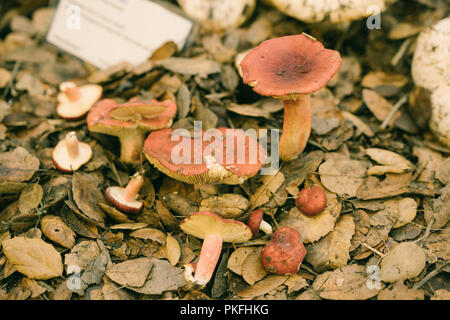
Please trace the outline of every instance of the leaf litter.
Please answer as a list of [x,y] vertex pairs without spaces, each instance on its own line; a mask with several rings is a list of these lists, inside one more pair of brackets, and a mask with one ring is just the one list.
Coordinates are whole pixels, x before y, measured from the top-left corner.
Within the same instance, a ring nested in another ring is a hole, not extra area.
[[[24,4],[6,5],[6,13],[14,13],[11,20],[1,25],[0,50],[0,256],[0,298],[27,299],[76,299],[123,300],[147,298],[156,299],[334,299],[448,299],[448,290],[422,285],[448,268],[438,268],[449,261],[450,173],[450,150],[438,142],[427,130],[426,115],[426,94],[420,97],[409,76],[415,40],[428,22],[445,16],[440,7],[427,6],[418,1],[409,8],[393,5],[385,12],[396,21],[377,32],[358,32],[365,28],[365,20],[354,21],[346,38],[329,37],[330,27],[323,29],[291,19],[259,3],[249,24],[218,33],[197,33],[181,53],[174,43],[167,42],[140,66],[123,62],[102,71],[44,44],[39,38],[48,30],[55,9],[42,7],[25,15],[15,10]],[[56,114],[56,96],[60,82],[74,80],[102,84],[106,97],[124,102],[134,97],[175,100],[179,106],[173,127],[191,130],[194,120],[203,120],[204,129],[219,127],[263,129],[282,128],[284,103],[279,99],[258,97],[243,83],[235,57],[266,39],[301,32],[312,33],[325,41],[326,47],[339,48],[344,63],[327,87],[311,95],[312,131],[307,147],[298,159],[284,163],[273,175],[253,177],[241,185],[192,185],[169,178],[144,161],[137,166],[120,162],[117,140],[88,132],[85,119],[75,121],[61,120]],[[246,223],[251,212],[262,208],[266,220],[276,229],[288,225],[298,230],[308,252],[297,274],[282,276],[267,274],[258,256],[269,238],[261,232],[244,244],[225,244],[212,286],[199,291],[189,286],[184,277],[184,265],[198,260],[202,242],[186,235],[178,227],[183,218],[196,211],[209,211]],[[92,146],[92,160],[74,174],[56,171],[51,156],[52,147],[70,130]],[[124,184],[137,171],[142,171],[145,183],[140,194],[144,204],[140,214],[127,214],[109,204],[104,196],[105,187]],[[328,201],[325,210],[316,217],[306,217],[295,207],[294,200],[302,187],[318,185],[325,190]],[[380,267],[381,287],[372,290],[366,285],[370,275],[366,266],[374,262]],[[81,282],[79,289],[68,288],[64,279],[78,274]]]

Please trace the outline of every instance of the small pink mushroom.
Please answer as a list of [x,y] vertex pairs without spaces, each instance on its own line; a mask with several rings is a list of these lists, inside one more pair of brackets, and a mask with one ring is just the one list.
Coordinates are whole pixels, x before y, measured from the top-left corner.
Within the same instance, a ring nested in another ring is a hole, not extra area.
[[82,118],[101,97],[104,89],[101,86],[93,84],[89,84],[79,87],[73,82],[64,82],[60,84],[60,92],[57,97],[58,102],[57,109],[57,114],[62,118],[68,120],[76,120]]
[[64,139],[59,142],[54,148],[52,154],[52,159],[55,166],[60,171],[68,173],[78,170],[82,165],[86,163],[91,159],[92,155],[92,150],[89,144],[85,143],[79,142],[77,138],[76,133],[73,131],[67,134]]
[[[236,243],[248,241],[252,238],[252,233],[249,227],[244,223],[230,219],[225,219],[214,213],[210,212],[195,212],[190,215],[180,223],[180,228],[185,232],[196,237],[204,240],[201,250],[198,262],[195,266],[191,264],[185,265],[185,271],[186,279],[190,282],[204,287],[210,280],[214,272],[215,268],[220,256],[223,242],[231,242]],[[191,275],[195,272],[194,276]]]
[[143,202],[137,200],[138,194],[144,183],[143,176],[138,173],[136,173],[130,180],[125,188],[117,186],[108,187],[105,191],[105,196],[108,201],[115,207],[119,210],[125,213],[137,214],[141,209],[143,205]]

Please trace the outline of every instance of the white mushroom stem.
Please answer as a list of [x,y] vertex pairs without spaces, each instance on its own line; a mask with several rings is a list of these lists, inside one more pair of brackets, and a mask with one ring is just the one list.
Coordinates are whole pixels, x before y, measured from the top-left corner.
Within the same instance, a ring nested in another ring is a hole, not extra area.
[[143,185],[144,181],[143,177],[138,173],[131,178],[131,179],[127,185],[124,192],[124,200],[128,202],[134,200],[138,194]]
[[206,285],[210,280],[214,272],[215,268],[220,256],[223,242],[223,240],[221,236],[217,234],[210,234],[205,236],[202,246],[200,256],[195,271],[194,282],[202,286]]
[[62,82],[60,86],[60,91],[64,92],[70,101],[73,102],[80,100],[81,96],[81,92],[78,86],[73,82]]
[[70,132],[66,135],[65,140],[69,156],[73,159],[77,157],[79,154],[79,143],[75,132],[73,131],[71,132]]
[[272,226],[267,222],[265,220],[261,220],[261,222],[259,228],[262,231],[266,234],[272,234],[273,232]]

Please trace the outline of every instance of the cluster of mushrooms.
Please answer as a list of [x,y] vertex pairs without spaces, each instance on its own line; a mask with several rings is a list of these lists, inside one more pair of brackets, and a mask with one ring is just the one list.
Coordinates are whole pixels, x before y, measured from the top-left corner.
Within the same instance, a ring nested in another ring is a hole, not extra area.
[[[113,99],[101,99],[102,87],[94,85],[78,86],[71,81],[60,85],[58,114],[65,119],[79,119],[87,114],[88,131],[115,136],[121,141],[120,159],[126,163],[139,164],[142,154],[161,172],[175,179],[192,184],[241,184],[258,173],[265,161],[265,154],[255,138],[238,129],[217,128],[224,142],[224,153],[235,153],[238,148],[235,143],[227,144],[226,140],[241,136],[245,142],[245,160],[250,159],[250,155],[264,153],[255,163],[239,163],[234,156],[221,160],[206,158],[199,162],[177,164],[172,161],[172,152],[177,142],[173,137],[175,133],[171,126],[177,110],[177,104],[170,100],[162,101],[133,99],[120,105]],[[322,44],[306,34],[299,34],[265,41],[245,55],[240,64],[244,83],[249,85],[260,95],[282,99],[284,104],[284,123],[279,148],[280,159],[290,161],[296,159],[305,148],[311,129],[311,109],[309,95],[325,86],[341,65],[341,58],[337,51],[325,49]],[[193,284],[204,286],[210,281],[221,253],[223,242],[240,243],[248,241],[260,231],[272,235],[272,241],[261,251],[261,263],[268,272],[278,274],[292,274],[297,272],[306,253],[299,234],[295,229],[286,227],[273,231],[272,226],[263,219],[263,210],[257,209],[251,213],[247,224],[233,219],[225,219],[213,212],[194,212],[180,222],[180,227],[185,233],[204,240],[197,263],[191,263],[185,266],[186,279]],[[75,132],[70,132],[53,150],[53,160],[56,167],[63,172],[73,172],[91,159],[93,153],[89,145],[78,141]],[[143,202],[139,200],[139,193],[144,183],[143,175],[139,172],[132,176],[126,187],[110,186],[105,191],[106,199],[121,212],[136,214],[142,209]],[[326,195],[320,187],[302,189],[295,204],[305,215],[312,216],[322,212],[326,204]],[[191,148],[192,155],[184,155],[193,160],[195,148]],[[208,143],[201,141],[202,149],[208,148]],[[192,145],[196,144],[195,137],[191,138]]]

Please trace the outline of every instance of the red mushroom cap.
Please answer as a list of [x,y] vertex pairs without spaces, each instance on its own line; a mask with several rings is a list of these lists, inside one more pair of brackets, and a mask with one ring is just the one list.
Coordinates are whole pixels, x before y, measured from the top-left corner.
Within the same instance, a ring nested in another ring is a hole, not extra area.
[[256,235],[259,231],[260,225],[263,218],[263,211],[259,209],[255,210],[250,214],[250,216],[248,222],[248,226],[249,226],[251,230],[253,235]]
[[[144,152],[148,160],[162,172],[175,179],[190,183],[202,184],[209,183],[240,184],[248,178],[257,174],[265,160],[265,155],[257,140],[246,134],[243,130],[226,128],[218,128],[216,132],[220,138],[218,142],[222,153],[222,159],[217,159],[213,157],[212,160],[204,157],[195,164],[196,140],[200,137],[183,137],[179,136],[170,128],[152,132],[147,138],[144,144]],[[189,139],[191,155],[186,157],[187,161],[180,159],[179,163],[175,163],[173,158],[173,151],[177,145],[181,144],[182,139]],[[208,140],[202,138],[201,145],[202,151],[201,155],[205,155],[205,149],[209,146],[214,143],[215,139]],[[244,151],[241,160],[237,154],[242,146]]]
[[308,216],[314,216],[320,214],[324,209],[327,203],[327,199],[326,194],[323,189],[318,186],[314,186],[311,188],[303,188],[300,192],[295,202],[297,208],[304,214]]
[[252,86],[254,91],[264,96],[283,97],[300,94],[308,94],[316,91],[322,88],[338,70],[342,62],[339,52],[333,50],[325,49],[322,44],[311,37],[304,34],[299,34],[266,40],[259,45],[247,54],[241,63],[244,83]]
[[261,261],[264,267],[267,272],[281,275],[294,274],[298,271],[305,255],[306,255],[306,250],[303,244],[300,240],[300,234],[293,228],[286,227],[277,230],[273,235],[270,243],[264,247],[261,253]]

